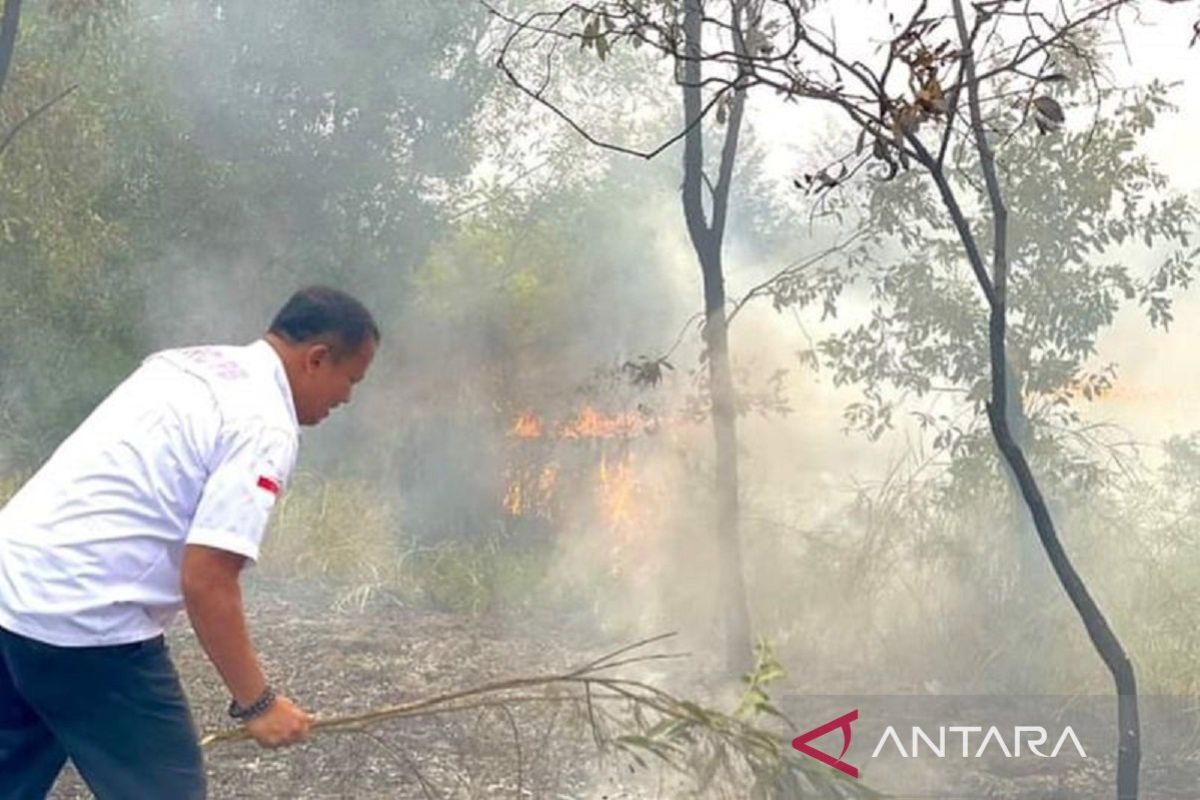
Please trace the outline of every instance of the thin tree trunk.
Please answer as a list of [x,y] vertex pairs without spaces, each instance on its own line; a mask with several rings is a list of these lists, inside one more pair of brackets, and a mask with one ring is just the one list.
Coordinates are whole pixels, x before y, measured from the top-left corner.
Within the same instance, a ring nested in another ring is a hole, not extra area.
[[[736,400],[729,357],[725,291],[721,253],[729,193],[744,107],[744,90],[735,90],[726,127],[717,183],[713,186],[711,224],[706,217],[703,199],[704,184],[703,130],[700,124],[690,125],[701,117],[701,40],[703,11],[700,0],[687,0],[684,7],[684,30],[688,57],[683,62],[681,79],[685,120],[690,126],[684,142],[683,205],[688,232],[702,269],[706,319],[704,331],[709,373],[716,463],[718,594],[725,666],[733,673],[744,671],[752,662],[752,640],[744,577],[739,526],[739,481],[737,455]],[[740,41],[739,6],[734,4],[734,33]]]
[[0,17],[0,96],[2,96],[9,70],[17,36],[21,6],[21,0],[5,0],[2,19]]
[[[1132,665],[1119,641],[1062,546],[1043,497],[1023,453],[1012,437],[1003,414],[996,414],[996,406],[990,403],[988,407],[989,420],[997,445],[1016,477],[1039,537],[1057,577],[1082,620],[1091,642],[1101,657],[1113,678],[1118,697],[1118,737],[1117,800],[1137,800],[1140,760],[1140,728],[1135,674]],[[1004,345],[992,341],[992,357]]]
[[[1016,564],[1014,589],[1039,603],[1051,602],[1055,589],[1051,574],[1047,571],[1045,558],[1015,474],[1005,460],[1004,473],[1010,489],[1010,516],[1015,543]],[[1034,438],[1032,424],[1025,410],[1022,397],[1023,371],[1017,368],[1010,356],[1006,373],[1006,420],[1014,441],[1026,453]],[[1056,504],[1051,501],[1048,506],[1053,516],[1058,513]]]
[[713,429],[716,449],[717,549],[725,660],[726,668],[733,673],[742,673],[750,666],[753,652],[740,537],[739,485],[736,402],[728,345],[728,331],[725,308],[725,294],[719,253],[714,253],[715,260],[702,260],[706,302],[706,319],[704,333],[708,356]]
[[[989,322],[989,348],[993,394],[986,410],[996,443],[1015,477],[1031,514],[1041,543],[1059,580],[1082,620],[1091,642],[1112,675],[1118,697],[1117,800],[1137,800],[1140,759],[1140,729],[1135,677],[1132,665],[1119,641],[1062,546],[1043,496],[1023,452],[1010,431],[1008,416],[1005,338],[1006,334],[1007,246],[1007,212],[981,115],[972,47],[961,0],[954,0],[954,12],[962,46],[972,128],[987,188],[994,225],[992,295]],[[959,232],[964,239],[973,238],[969,228],[960,227]]]

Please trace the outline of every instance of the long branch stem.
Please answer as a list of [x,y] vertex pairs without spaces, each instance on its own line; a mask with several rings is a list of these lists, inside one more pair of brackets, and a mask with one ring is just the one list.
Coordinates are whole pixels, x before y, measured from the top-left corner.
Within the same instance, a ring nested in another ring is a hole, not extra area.
[[68,87],[30,112],[10,129],[0,142],[0,156],[2,156],[20,131],[32,121],[79,88],[77,84]]

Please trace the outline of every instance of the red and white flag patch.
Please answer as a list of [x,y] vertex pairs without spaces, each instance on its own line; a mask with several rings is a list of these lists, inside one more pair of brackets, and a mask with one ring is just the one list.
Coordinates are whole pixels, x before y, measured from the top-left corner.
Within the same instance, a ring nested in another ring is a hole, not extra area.
[[279,482],[269,477],[260,475],[257,480],[257,487],[266,491],[277,497],[281,494],[281,487]]

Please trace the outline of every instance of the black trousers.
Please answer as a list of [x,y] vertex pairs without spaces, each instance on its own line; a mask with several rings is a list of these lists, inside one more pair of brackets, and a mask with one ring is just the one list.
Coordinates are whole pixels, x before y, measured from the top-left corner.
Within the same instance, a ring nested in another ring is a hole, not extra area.
[[0,629],[0,800],[42,800],[47,794],[69,756],[98,800],[200,800],[205,797],[205,775],[195,727],[175,670],[162,637],[128,645],[72,648],[52,646]]

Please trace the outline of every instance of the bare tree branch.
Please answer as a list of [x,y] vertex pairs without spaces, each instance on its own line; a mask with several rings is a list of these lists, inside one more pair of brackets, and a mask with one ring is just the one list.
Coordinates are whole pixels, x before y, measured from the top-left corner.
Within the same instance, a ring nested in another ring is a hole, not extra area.
[[21,129],[79,88],[78,83],[68,87],[38,107],[29,112],[26,116],[12,127],[0,142],[0,158],[3,155]]
[[767,293],[784,278],[796,275],[805,271],[835,253],[844,251],[867,233],[867,228],[859,228],[841,241],[817,253],[792,263],[778,271],[770,277],[750,289],[736,303],[727,318],[727,324],[731,324],[736,316],[748,302]]

